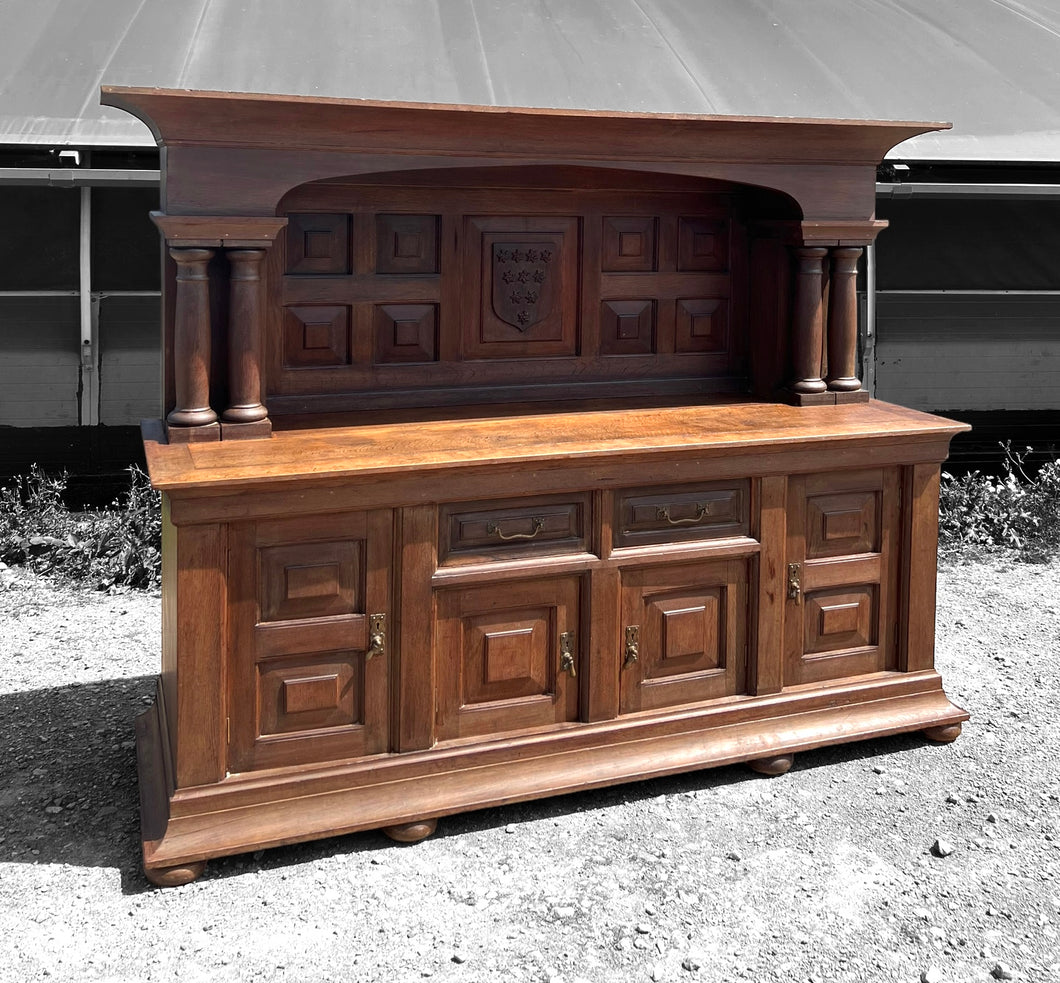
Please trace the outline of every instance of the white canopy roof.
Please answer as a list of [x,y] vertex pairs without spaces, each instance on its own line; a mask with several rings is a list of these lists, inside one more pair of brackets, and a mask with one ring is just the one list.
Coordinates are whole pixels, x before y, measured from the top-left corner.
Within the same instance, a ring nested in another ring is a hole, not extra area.
[[127,114],[99,106],[100,83],[434,103],[646,112],[836,118],[953,120],[953,131],[917,136],[890,153],[899,160],[1060,161],[1060,4],[1055,0],[645,0],[363,0],[179,0],[36,0],[0,6],[0,144],[151,146],[148,128]]

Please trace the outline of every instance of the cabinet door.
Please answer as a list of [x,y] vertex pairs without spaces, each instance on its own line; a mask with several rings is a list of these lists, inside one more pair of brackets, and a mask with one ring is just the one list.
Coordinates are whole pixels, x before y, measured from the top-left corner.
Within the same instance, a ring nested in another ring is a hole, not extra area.
[[785,618],[785,685],[796,685],[896,668],[895,633],[898,508],[898,472],[895,468],[794,477],[789,481],[788,532],[788,595]]
[[372,636],[381,633],[372,616],[386,616],[389,606],[392,513],[384,510],[233,524],[230,533],[230,633],[229,736],[231,772],[379,753],[387,749],[388,669],[384,620],[381,638],[372,650]]
[[583,584],[578,576],[493,583],[439,590],[436,595],[435,671],[438,698],[436,736],[441,740],[489,735],[572,722],[579,719],[579,683],[583,668],[580,613]]
[[719,699],[746,692],[748,597],[748,559],[730,559],[622,571],[622,596],[621,709],[623,713]]

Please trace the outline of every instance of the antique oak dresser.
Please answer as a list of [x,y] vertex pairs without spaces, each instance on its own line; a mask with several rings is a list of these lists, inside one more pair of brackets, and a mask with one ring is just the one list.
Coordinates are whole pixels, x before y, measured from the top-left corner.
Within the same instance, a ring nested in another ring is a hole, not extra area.
[[380,826],[399,841],[426,837],[445,814],[743,760],[768,775],[784,772],[797,751],[905,731],[953,741],[968,715],[948,701],[932,664],[939,467],[960,424],[871,400],[858,379],[856,282],[859,257],[885,223],[874,219],[875,166],[893,144],[943,124],[509,110],[106,87],[103,99],[150,125],[162,150],[163,196],[155,221],[164,239],[164,413],[143,428],[151,478],[163,495],[163,640],[157,703],[137,721],[145,871],[159,885],[189,882],[211,857]]

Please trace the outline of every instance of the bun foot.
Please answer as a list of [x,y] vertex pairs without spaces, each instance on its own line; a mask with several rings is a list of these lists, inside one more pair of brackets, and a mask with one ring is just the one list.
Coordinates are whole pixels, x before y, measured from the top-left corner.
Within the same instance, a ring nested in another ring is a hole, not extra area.
[[382,832],[392,840],[403,843],[413,843],[421,841],[435,832],[437,825],[437,819],[428,819],[414,822],[383,827]]
[[756,759],[747,763],[752,770],[758,773],[769,776],[779,776],[789,771],[793,762],[793,755],[789,754]]
[[187,884],[197,879],[205,871],[206,861],[198,861],[171,867],[157,868],[145,868],[144,872],[148,881],[159,887],[173,887]]
[[921,732],[928,740],[939,743],[950,743],[956,740],[961,733],[963,727],[959,722],[955,724],[926,728]]

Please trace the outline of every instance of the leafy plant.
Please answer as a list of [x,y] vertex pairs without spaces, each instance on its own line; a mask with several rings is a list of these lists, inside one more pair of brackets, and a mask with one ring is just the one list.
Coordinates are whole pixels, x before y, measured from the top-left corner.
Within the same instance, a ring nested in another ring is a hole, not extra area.
[[1039,561],[1051,558],[1060,546],[1060,459],[1045,464],[1034,478],[1029,475],[1026,466],[1026,455],[1012,450],[1010,443],[1005,443],[1004,476],[994,478],[977,471],[958,477],[943,473],[940,497],[940,547],[947,552],[965,552],[977,549],[992,550],[1003,549],[1014,551],[1022,560]]
[[107,508],[83,512],[70,512],[63,500],[67,482],[67,475],[51,476],[35,465],[27,475],[15,479],[13,484],[0,490],[0,561],[10,565],[24,565],[38,573],[53,574],[106,589],[117,584],[148,589],[159,585],[161,577],[161,520],[159,496],[151,489],[147,475],[135,466],[130,469],[130,488]]

